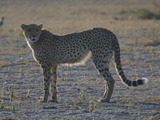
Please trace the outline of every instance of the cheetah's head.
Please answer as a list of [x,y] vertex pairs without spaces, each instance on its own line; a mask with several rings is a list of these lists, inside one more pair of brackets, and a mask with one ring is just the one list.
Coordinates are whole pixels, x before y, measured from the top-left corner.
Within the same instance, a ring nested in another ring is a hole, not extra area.
[[42,24],[40,25],[32,24],[28,25],[22,24],[21,27],[23,30],[24,36],[25,36],[27,41],[31,43],[34,43],[38,41],[41,34],[42,29],[43,25]]

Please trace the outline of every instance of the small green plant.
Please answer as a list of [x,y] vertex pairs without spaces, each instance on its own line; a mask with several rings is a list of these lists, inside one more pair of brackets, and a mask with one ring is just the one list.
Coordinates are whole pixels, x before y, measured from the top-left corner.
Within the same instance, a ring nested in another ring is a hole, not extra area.
[[62,81],[65,81],[65,78],[63,76]]
[[18,74],[18,78],[21,78],[22,73],[22,69],[20,68],[19,67]]
[[95,107],[94,103],[90,102],[89,103],[89,112],[92,113],[92,119],[94,120],[94,115]]
[[94,103],[90,102],[89,105],[89,112],[93,113],[95,109]]
[[5,106],[4,103],[0,102],[0,109],[7,110],[15,110],[15,106]]
[[152,116],[150,116],[148,120],[154,120],[154,117]]
[[154,53],[154,48],[152,46],[149,50],[149,53],[152,54]]
[[13,87],[11,85],[9,88],[10,95],[9,93],[10,99],[15,97]]
[[155,51],[153,47],[150,47],[149,52],[152,58],[153,56],[154,58],[154,53]]
[[132,106],[132,103],[130,102],[125,105],[128,107],[128,110],[131,110]]
[[122,49],[123,51],[127,52],[131,52],[132,51],[131,47],[126,46],[128,45],[121,45],[123,46]]
[[22,49],[21,51],[20,49],[19,54],[20,59],[22,59],[24,54]]
[[8,110],[15,110],[15,106],[7,106],[3,109]]
[[4,105],[1,101],[0,104],[0,109],[4,109]]
[[2,86],[2,88],[0,94],[0,98],[3,98],[4,97],[5,89],[6,82],[4,82]]
[[86,101],[86,95],[84,91],[85,90],[81,90],[81,91],[79,95],[81,100],[84,102]]
[[115,120],[114,117],[111,117],[106,120]]
[[128,103],[128,110],[131,110],[132,108],[132,103]]

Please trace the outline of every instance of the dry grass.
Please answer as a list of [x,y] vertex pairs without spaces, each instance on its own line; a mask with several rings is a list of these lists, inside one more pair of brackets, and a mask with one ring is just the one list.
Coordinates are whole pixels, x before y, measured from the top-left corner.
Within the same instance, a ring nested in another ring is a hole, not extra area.
[[[159,42],[160,38],[159,34],[160,28],[160,21],[156,19],[142,19],[128,18],[121,13],[127,11],[127,15],[132,13],[127,10],[134,11],[142,9],[148,10],[153,12],[158,11],[152,1],[140,0],[125,0],[121,1],[103,0],[98,1],[92,0],[84,1],[86,0],[50,1],[52,0],[41,1],[25,0],[27,1],[13,0],[4,0],[0,2],[0,15],[5,17],[4,25],[0,27],[0,119],[80,119],[85,119],[89,120],[94,119],[116,119],[158,119],[160,108],[160,98],[159,89],[160,84],[159,80],[160,74],[160,55]],[[111,71],[116,82],[115,90],[110,103],[97,103],[96,100],[102,96],[103,88],[102,76],[99,76],[92,63],[88,62],[86,66],[72,67],[59,66],[58,73],[58,92],[60,102],[55,104],[51,103],[42,104],[39,102],[43,96],[42,75],[38,64],[33,59],[31,53],[24,40],[20,26],[23,23],[27,24],[34,23],[44,23],[44,28],[61,35],[73,32],[77,32],[95,27],[102,27],[110,29],[116,34],[119,39],[122,51],[122,61],[123,67],[127,76],[134,79],[145,76],[150,80],[149,85],[141,87],[127,89],[121,82],[115,72],[113,61],[111,64]],[[160,2],[155,0],[155,4]]]

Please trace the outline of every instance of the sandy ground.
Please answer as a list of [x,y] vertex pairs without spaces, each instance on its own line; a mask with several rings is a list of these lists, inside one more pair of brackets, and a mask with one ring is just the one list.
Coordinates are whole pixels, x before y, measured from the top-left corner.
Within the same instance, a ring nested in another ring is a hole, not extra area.
[[[160,21],[157,19],[141,19],[125,11],[144,9],[155,11],[155,6],[154,2],[142,0],[140,3],[138,0],[133,1],[123,0],[122,1],[116,0],[98,0],[100,1],[92,0],[86,1],[70,0],[66,1],[46,0],[34,1],[30,0],[26,1],[14,0],[15,1],[5,0],[0,1],[0,15],[5,17],[4,25],[0,27],[0,119],[5,120],[51,120],[55,119],[60,120],[127,120],[160,120],[160,81],[160,46],[159,42],[160,38]],[[41,70],[38,64],[33,60],[31,52],[24,39],[20,25],[23,23],[27,24],[32,23],[44,23],[44,28],[59,35],[86,30],[95,27],[104,27],[113,31],[118,37],[121,47],[122,64],[126,75],[129,79],[136,79],[140,77],[147,77],[149,81],[148,85],[141,86],[133,88],[127,88],[120,80],[115,71],[114,64],[114,58],[110,65],[112,74],[116,82],[114,92],[110,103],[100,103],[96,101],[102,96],[104,90],[103,85],[103,78],[98,73],[91,61],[88,61],[85,65],[69,67],[61,64],[58,68],[58,81],[57,85],[59,103],[41,103],[40,101],[43,96],[43,78]]]

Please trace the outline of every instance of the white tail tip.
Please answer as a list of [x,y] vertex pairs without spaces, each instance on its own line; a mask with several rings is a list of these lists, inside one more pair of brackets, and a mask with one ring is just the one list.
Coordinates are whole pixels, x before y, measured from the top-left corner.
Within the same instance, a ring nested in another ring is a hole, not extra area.
[[150,81],[146,78],[142,78],[142,79],[144,82],[144,84],[148,84],[148,81]]

